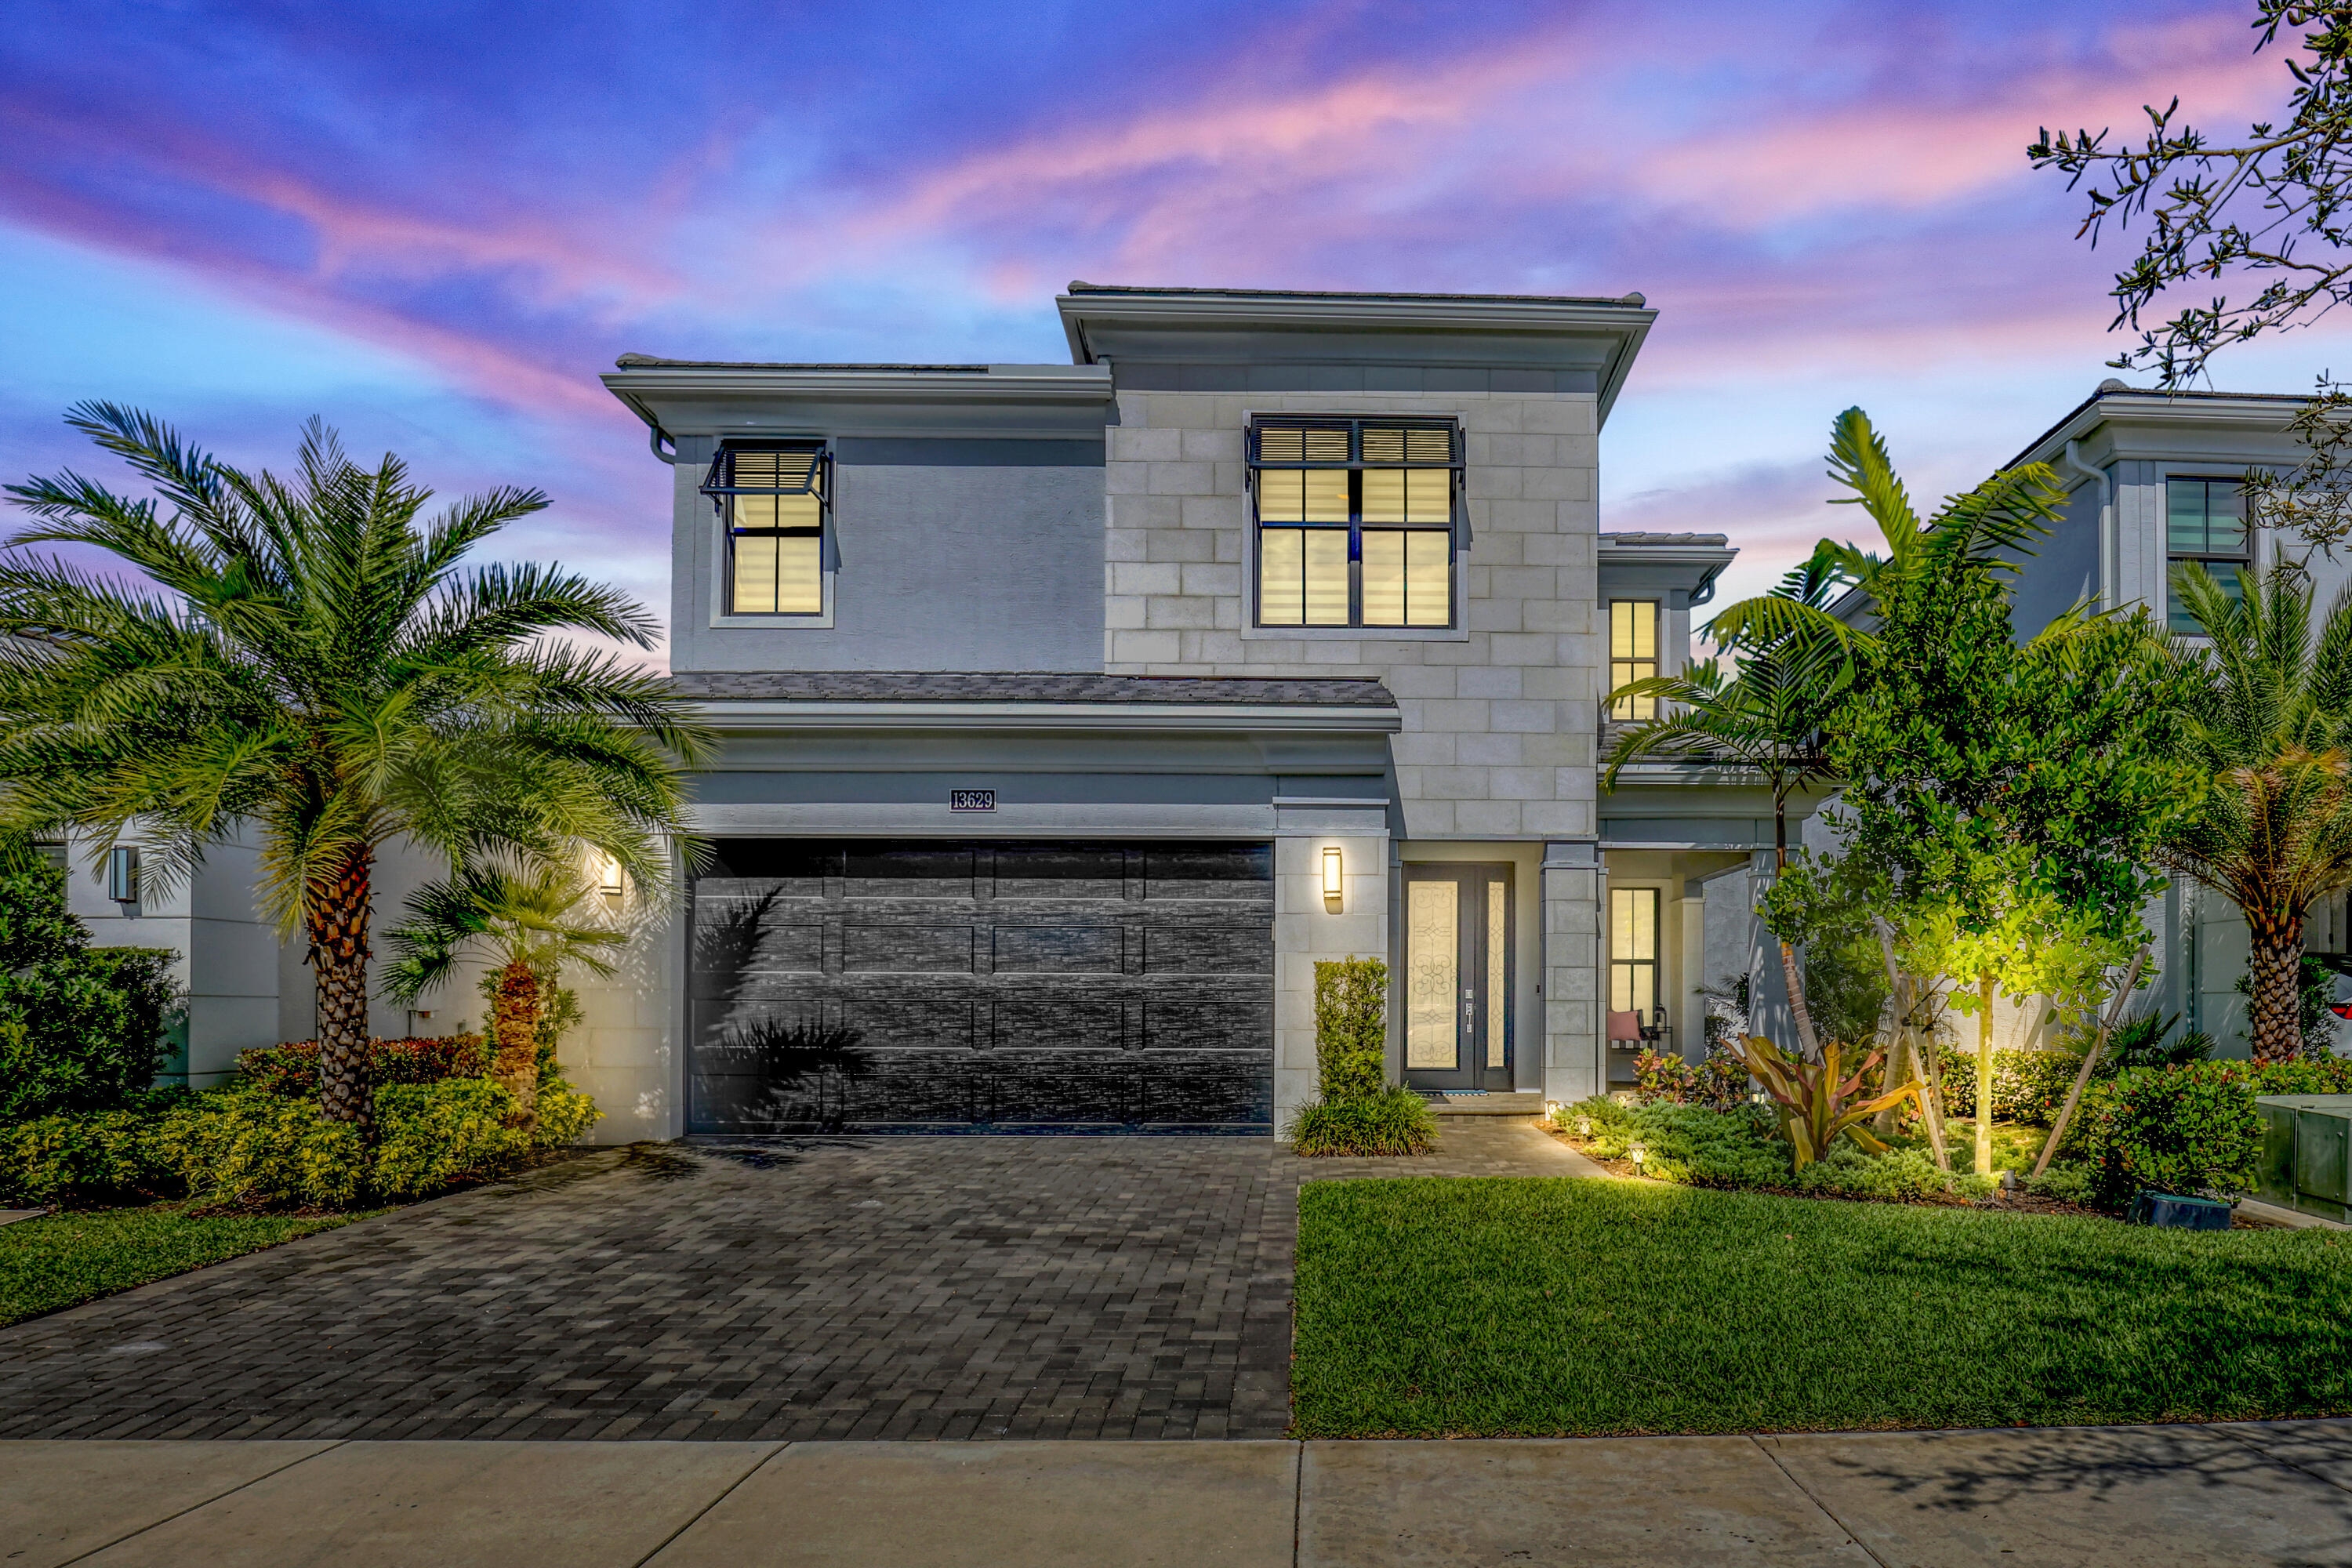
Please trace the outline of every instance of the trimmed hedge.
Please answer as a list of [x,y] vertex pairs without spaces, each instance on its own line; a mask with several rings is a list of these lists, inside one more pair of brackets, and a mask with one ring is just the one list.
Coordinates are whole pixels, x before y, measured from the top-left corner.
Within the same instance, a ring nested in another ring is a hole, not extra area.
[[[1993,1111],[1994,1120],[2043,1126],[2051,1124],[2080,1069],[2083,1056],[2070,1051],[2001,1049],[1994,1052]],[[1948,1047],[1940,1054],[1946,1113],[1958,1119],[1975,1118],[1977,1058],[1973,1050]]]
[[100,1111],[137,1102],[172,1052],[166,1026],[182,1002],[168,972],[176,955],[165,950],[94,947],[89,928],[67,910],[64,874],[50,865],[37,863],[0,872],[0,1123],[63,1113]]
[[[465,1032],[452,1037],[371,1039],[366,1052],[371,1081],[377,1085],[415,1084],[488,1077],[493,1059],[484,1035]],[[237,1070],[244,1080],[268,1092],[294,1096],[316,1096],[320,1086],[320,1041],[306,1040],[244,1050],[237,1056]]]
[[206,1208],[341,1210],[381,1201],[405,1201],[502,1173],[534,1149],[567,1144],[601,1117],[591,1099],[559,1084],[541,1089],[538,1128],[529,1134],[508,1125],[514,1097],[496,1083],[471,1078],[428,1084],[385,1084],[375,1090],[378,1138],[370,1149],[354,1125],[322,1117],[315,1101],[247,1085],[170,1097],[144,1109],[41,1118],[0,1130],[0,1202],[67,1205],[138,1198],[187,1198]]

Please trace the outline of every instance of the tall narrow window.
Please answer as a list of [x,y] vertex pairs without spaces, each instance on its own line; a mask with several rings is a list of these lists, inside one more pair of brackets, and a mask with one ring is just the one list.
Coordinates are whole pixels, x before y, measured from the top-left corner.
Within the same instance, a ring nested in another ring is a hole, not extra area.
[[1250,457],[1259,537],[1258,624],[1270,626],[1444,627],[1452,625],[1454,500],[1463,445],[1451,423],[1338,419],[1266,420],[1252,426]]
[[[1657,676],[1657,606],[1654,602],[1618,600],[1610,603],[1610,689]],[[1610,705],[1608,716],[1613,720],[1649,720],[1657,714],[1657,702],[1654,695],[1622,698]]]
[[2179,595],[2177,568],[2190,562],[2202,565],[2216,580],[2232,604],[2242,601],[2242,575],[2248,560],[2245,505],[2241,479],[2173,478],[2167,479],[2168,624],[2172,632],[2196,634],[2201,630]]
[[1611,985],[1610,1011],[1636,1012],[1646,1023],[1657,1003],[1659,891],[1654,888],[1611,889],[1610,929]]
[[823,447],[813,442],[729,445],[719,452],[702,490],[712,498],[727,533],[727,611],[738,615],[814,615],[823,613],[824,530],[828,500],[830,460]]

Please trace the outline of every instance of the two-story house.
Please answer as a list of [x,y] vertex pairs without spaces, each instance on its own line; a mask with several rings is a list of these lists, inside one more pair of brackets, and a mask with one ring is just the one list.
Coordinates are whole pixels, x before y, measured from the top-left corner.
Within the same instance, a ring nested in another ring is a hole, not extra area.
[[[635,1020],[592,1029],[584,1082],[652,1133],[842,1125],[903,1129],[1267,1131],[1314,1090],[1314,963],[1360,954],[1391,963],[1394,1072],[1417,1088],[1560,1100],[1604,1082],[1606,1013],[1683,1016],[1700,878],[1748,864],[1754,809],[1603,811],[1594,762],[1609,686],[1680,659],[1691,613],[1733,553],[1720,536],[1600,535],[1594,500],[1601,431],[1654,315],[1639,298],[1599,300],[1101,288],[1076,283],[1060,300],[1069,365],[703,363],[626,356],[604,381],[642,419],[675,477],[671,668],[726,737],[696,794],[712,850],[665,964],[637,976]],[[849,1066],[823,1067],[829,1030],[858,1037]]]

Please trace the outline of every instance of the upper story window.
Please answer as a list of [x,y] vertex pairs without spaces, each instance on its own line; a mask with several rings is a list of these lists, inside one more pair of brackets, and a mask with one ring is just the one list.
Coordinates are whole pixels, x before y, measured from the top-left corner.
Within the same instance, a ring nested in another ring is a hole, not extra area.
[[1448,627],[1453,620],[1454,517],[1463,446],[1458,427],[1445,420],[1271,418],[1256,421],[1250,433],[1250,460],[1257,527],[1257,624],[1271,626]]
[[[1610,687],[1612,690],[1635,681],[1657,676],[1658,606],[1654,601],[1616,600],[1610,603]],[[1657,716],[1657,700],[1653,696],[1635,696],[1620,699],[1609,706],[1608,717],[1612,720],[1644,721]]]
[[830,458],[820,442],[761,442],[730,444],[719,451],[701,491],[712,497],[726,531],[726,611],[733,615],[816,615],[824,613],[824,534],[829,500]]
[[2200,629],[2181,599],[2171,568],[2192,561],[2204,566],[2233,603],[2242,601],[2242,574],[2248,562],[2246,511],[2242,479],[2170,478],[2167,479],[2168,626],[2172,632],[2196,635]]

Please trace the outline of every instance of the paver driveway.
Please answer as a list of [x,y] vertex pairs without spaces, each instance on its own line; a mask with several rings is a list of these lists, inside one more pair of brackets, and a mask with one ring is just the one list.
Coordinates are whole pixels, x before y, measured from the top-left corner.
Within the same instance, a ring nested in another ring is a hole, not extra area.
[[1300,1163],[1265,1139],[841,1138],[660,1145],[604,1152],[517,1180],[360,1223],[0,1331],[0,1437],[543,1438],[1275,1437],[1286,1426],[1295,1187],[1303,1175],[1576,1173],[1583,1162],[1527,1124],[1449,1131],[1439,1158]]

